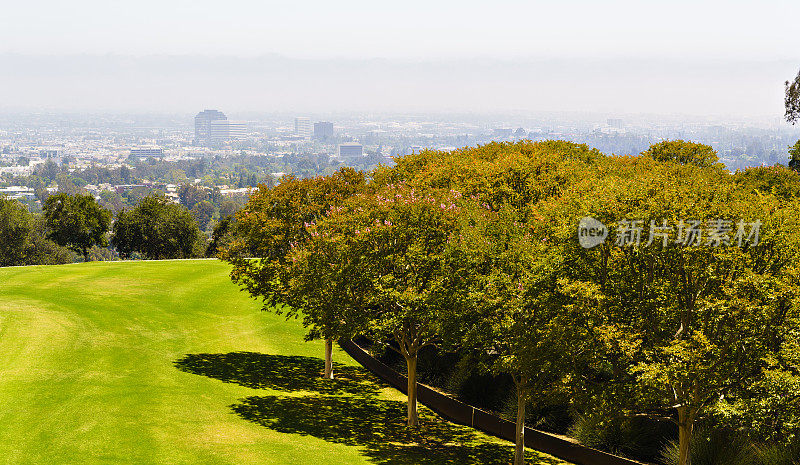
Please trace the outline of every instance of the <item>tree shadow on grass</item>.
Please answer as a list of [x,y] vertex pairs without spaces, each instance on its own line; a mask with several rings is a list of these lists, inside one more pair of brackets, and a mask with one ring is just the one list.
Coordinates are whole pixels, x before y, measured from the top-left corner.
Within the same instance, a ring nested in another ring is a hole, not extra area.
[[184,372],[205,376],[255,389],[269,389],[287,391],[308,391],[330,395],[350,394],[367,395],[377,395],[381,387],[371,375],[359,368],[334,364],[334,373],[337,379],[331,380],[323,379],[324,361],[312,357],[273,355],[250,352],[232,352],[223,354],[188,354],[174,362],[175,367]]
[[[173,363],[179,370],[257,389],[270,389],[289,392],[304,391],[308,395],[296,396],[249,396],[230,408],[242,418],[279,432],[312,436],[329,442],[361,447],[372,462],[385,465],[429,465],[454,464],[475,465],[512,463],[514,446],[489,441],[471,428],[447,422],[426,409],[420,408],[420,425],[416,428],[406,427],[406,403],[378,398],[378,393],[386,385],[362,368],[335,365],[336,380],[321,379],[324,361],[313,357],[272,355],[249,352],[233,352],[224,354],[188,354]],[[532,453],[528,463],[546,465],[563,463],[553,459],[542,459]]]
[[[279,432],[312,436],[331,442],[362,447],[365,455],[375,463],[388,465],[491,464],[507,464],[513,461],[513,446],[488,441],[475,433],[472,429],[447,422],[428,411],[420,409],[420,425],[416,428],[408,428],[406,424],[405,403],[385,400],[374,397],[346,396],[304,396],[300,397],[254,396],[243,399],[237,404],[231,406],[232,410],[243,418]],[[545,465],[563,463],[553,459],[544,459],[530,454],[530,463]]]

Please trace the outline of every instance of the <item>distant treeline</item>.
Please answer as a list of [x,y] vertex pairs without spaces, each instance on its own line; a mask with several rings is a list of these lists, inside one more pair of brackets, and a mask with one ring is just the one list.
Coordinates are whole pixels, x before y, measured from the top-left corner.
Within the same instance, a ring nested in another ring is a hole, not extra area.
[[[152,194],[142,197],[133,208],[123,208],[114,214],[90,195],[60,193],[46,197],[41,213],[31,213],[24,204],[17,200],[0,197],[0,266],[60,264],[82,261],[128,259],[165,259],[202,257],[215,254],[221,236],[225,234],[234,214],[244,203],[245,198],[221,199],[219,192],[185,184],[178,192],[184,204],[177,204],[162,195]],[[207,235],[201,230],[201,226],[209,230]]]

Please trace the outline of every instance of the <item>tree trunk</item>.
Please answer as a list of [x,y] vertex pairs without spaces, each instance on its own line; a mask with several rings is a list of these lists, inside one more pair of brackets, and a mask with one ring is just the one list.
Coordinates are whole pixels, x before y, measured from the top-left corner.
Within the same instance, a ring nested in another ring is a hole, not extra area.
[[325,339],[325,364],[324,379],[334,379],[332,360],[333,343],[332,339]]
[[690,415],[687,407],[679,407],[678,410],[679,446],[679,465],[691,465],[690,445],[693,431],[693,420],[692,415]]
[[517,412],[515,436],[515,448],[514,465],[524,465],[524,434],[525,422],[526,400],[525,379],[523,376],[518,383],[515,381],[517,393]]
[[410,354],[405,356],[407,364],[408,383],[407,386],[407,426],[417,426],[418,422],[417,407],[417,386],[416,379],[417,359],[417,355],[416,353],[412,355]]

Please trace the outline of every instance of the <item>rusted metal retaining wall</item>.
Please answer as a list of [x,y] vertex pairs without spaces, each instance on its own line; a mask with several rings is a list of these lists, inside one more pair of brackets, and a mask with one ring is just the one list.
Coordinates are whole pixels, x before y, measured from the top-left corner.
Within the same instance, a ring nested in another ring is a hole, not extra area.
[[[422,384],[418,384],[417,393],[420,402],[447,420],[473,427],[494,436],[513,441],[515,437],[515,423],[481,410],[438,392]],[[525,446],[579,465],[643,465],[642,463],[581,445],[556,435],[526,427],[525,432]],[[407,394],[407,378],[390,367],[376,359],[351,340],[340,340],[339,343],[343,350],[360,364],[398,390]]]

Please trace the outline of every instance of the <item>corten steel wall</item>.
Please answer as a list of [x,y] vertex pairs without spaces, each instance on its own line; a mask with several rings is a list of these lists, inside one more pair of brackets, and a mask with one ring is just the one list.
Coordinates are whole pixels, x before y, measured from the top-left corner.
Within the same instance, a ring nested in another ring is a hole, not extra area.
[[[515,438],[515,423],[486,412],[442,394],[422,384],[418,384],[417,396],[419,401],[444,418],[454,422],[473,427],[490,434],[513,442]],[[525,446],[580,465],[643,465],[643,463],[624,458],[578,444],[552,434],[525,427]],[[339,343],[343,350],[360,364],[403,393],[407,393],[407,378],[373,357],[351,340],[340,340]]]

